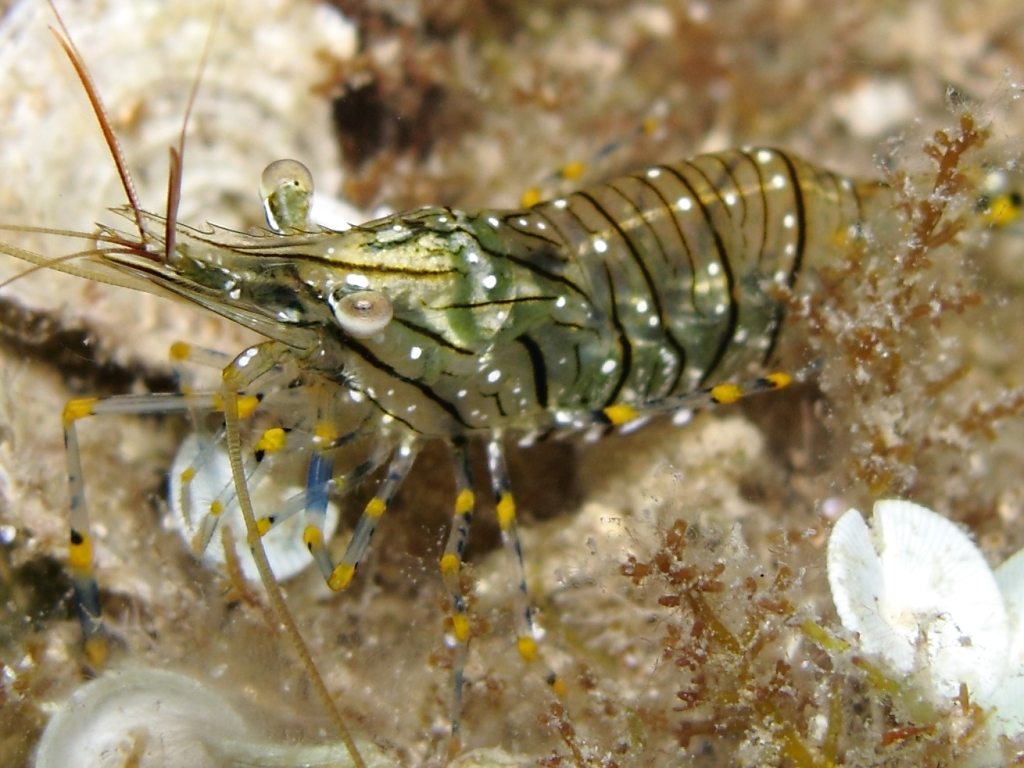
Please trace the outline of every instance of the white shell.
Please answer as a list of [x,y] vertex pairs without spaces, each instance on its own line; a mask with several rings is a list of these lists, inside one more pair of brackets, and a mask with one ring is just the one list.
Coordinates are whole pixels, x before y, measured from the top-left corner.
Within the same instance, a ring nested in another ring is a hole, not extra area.
[[[995,570],[995,577],[1005,603],[1007,613],[1011,643],[1008,655],[1009,666],[1024,669],[1024,550],[1020,550]],[[1024,709],[1024,698],[1020,704]]]
[[[222,490],[233,483],[229,459],[222,445],[208,446],[205,460],[196,467],[196,475],[188,485],[192,521],[185,520],[180,478],[183,471],[190,467],[204,447],[196,435],[191,435],[182,442],[169,473],[169,501],[177,528],[190,546],[203,514]],[[305,522],[303,513],[298,513],[278,525],[262,538],[270,565],[277,579],[285,580],[297,574],[314,562],[301,538]],[[276,472],[249,489],[257,516],[271,514],[288,499],[303,492],[301,470],[292,477],[282,478]],[[229,506],[220,523],[231,527],[238,556],[244,575],[253,582],[260,578],[254,560],[245,544],[247,531],[237,503]],[[221,538],[218,532],[202,554],[202,561],[222,567],[225,561]],[[339,517],[337,505],[329,502],[323,531],[325,540],[329,540],[337,528]]]
[[[142,667],[108,672],[82,686],[51,716],[37,747],[34,768],[204,768],[208,766],[228,766],[256,768],[280,768],[295,766],[350,768],[352,764],[345,744],[301,744],[292,738],[277,742],[270,741],[266,724],[250,724],[210,685],[180,673]],[[390,768],[398,763],[370,740],[357,739],[357,745],[367,768]]]
[[844,626],[859,635],[859,646],[867,653],[881,658],[892,671],[905,675],[915,674],[917,681],[939,701],[957,696],[961,681],[967,684],[972,697],[983,699],[992,694],[1003,679],[1009,642],[1007,611],[993,573],[975,545],[955,524],[926,508],[907,501],[883,500],[875,504],[873,526],[870,532],[859,512],[851,509],[835,524],[828,545],[828,577],[835,605]]
[[35,768],[122,768],[128,764],[142,767],[182,768],[214,764],[209,743],[218,740],[252,738],[247,725],[228,702],[208,687],[184,675],[155,669],[139,669],[120,672],[109,672],[79,688],[51,718],[44,731],[36,752]]
[[1004,680],[988,703],[996,708],[996,715],[993,720],[998,733],[1012,737],[1024,733],[1024,550],[1020,550],[995,570],[995,577],[1005,602],[1009,624],[1009,650],[1007,659],[1008,669]]

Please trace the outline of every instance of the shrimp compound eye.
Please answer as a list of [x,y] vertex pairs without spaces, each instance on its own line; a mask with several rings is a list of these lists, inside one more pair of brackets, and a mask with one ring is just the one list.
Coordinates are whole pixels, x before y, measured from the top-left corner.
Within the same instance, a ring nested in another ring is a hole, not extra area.
[[262,173],[260,184],[260,194],[263,201],[268,225],[277,233],[299,232],[309,229],[309,216],[313,191],[313,178],[307,167],[298,161],[290,159],[282,159],[269,164]]
[[393,316],[393,306],[390,300],[382,293],[370,289],[344,295],[332,295],[329,302],[333,310],[336,320],[345,332],[356,338],[366,338],[383,330],[390,322]]

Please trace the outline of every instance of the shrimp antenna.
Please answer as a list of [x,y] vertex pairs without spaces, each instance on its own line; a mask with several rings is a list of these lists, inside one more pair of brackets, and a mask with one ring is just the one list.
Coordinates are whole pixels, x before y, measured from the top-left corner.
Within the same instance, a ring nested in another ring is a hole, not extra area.
[[134,219],[142,240],[146,240],[147,234],[134,182],[129,171],[121,145],[111,125],[108,113],[82,57],[69,32],[53,0],[49,0],[49,4],[59,26],[60,31],[50,28],[74,68],[90,102],[109,150],[113,159],[132,210]]
[[169,255],[175,250],[177,216],[180,204],[183,173],[183,161],[187,128],[203,74],[207,64],[215,33],[223,15],[224,5],[220,3],[209,28],[195,76],[190,89],[177,146],[169,149],[170,156],[165,225],[165,253]]

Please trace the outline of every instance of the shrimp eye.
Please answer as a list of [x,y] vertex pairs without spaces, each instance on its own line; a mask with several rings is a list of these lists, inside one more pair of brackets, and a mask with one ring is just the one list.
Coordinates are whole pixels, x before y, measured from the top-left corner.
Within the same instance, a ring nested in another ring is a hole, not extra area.
[[305,165],[295,160],[283,159],[274,162],[266,167],[261,177],[260,192],[268,224],[274,231],[283,234],[309,230],[309,217],[313,188],[312,175]]
[[356,338],[363,338],[371,336],[383,330],[393,318],[393,305],[388,297],[376,291],[366,290],[339,296],[333,294],[330,301],[336,320],[345,332]]

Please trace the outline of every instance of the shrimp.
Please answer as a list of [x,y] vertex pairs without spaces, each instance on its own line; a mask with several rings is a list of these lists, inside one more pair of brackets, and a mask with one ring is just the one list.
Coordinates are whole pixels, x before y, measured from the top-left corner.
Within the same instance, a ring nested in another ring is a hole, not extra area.
[[[32,264],[185,302],[227,319],[265,338],[233,356],[179,342],[170,351],[176,366],[195,365],[221,369],[219,388],[162,395],[124,395],[70,400],[63,412],[70,500],[69,563],[88,656],[101,665],[106,649],[77,430],[82,420],[103,414],[172,413],[220,416],[209,443],[227,451],[233,479],[199,515],[192,544],[198,553],[210,546],[228,509],[241,510],[262,584],[358,765],[360,758],[286,606],[263,550],[261,537],[297,514],[303,514],[302,539],[329,589],[349,588],[377,530],[425,443],[441,442],[450,448],[455,485],[451,528],[439,567],[450,601],[452,633],[458,650],[453,696],[452,741],[457,744],[463,661],[473,631],[460,579],[468,535],[481,493],[467,457],[471,442],[484,442],[499,527],[519,584],[516,649],[525,662],[538,661],[537,630],[527,591],[515,500],[505,459],[507,444],[632,428],[656,416],[733,403],[743,396],[787,387],[794,374],[771,368],[791,297],[803,289],[802,276],[871,237],[871,222],[895,205],[895,191],[884,182],[850,180],[784,151],[769,147],[729,150],[665,164],[522,209],[465,211],[438,206],[397,213],[336,232],[311,222],[312,175],[295,160],[268,165],[260,184],[269,230],[251,233],[189,227],[176,220],[184,140],[172,151],[171,192],[165,214],[149,213],[136,198],[125,159],[80,55],[66,31],[59,38],[92,103],[122,179],[128,204],[115,210],[128,224],[88,233],[17,227],[96,243],[57,260],[0,242],[0,251]],[[385,467],[340,559],[332,558],[324,533],[329,499],[366,481]],[[275,509],[254,508],[251,496],[283,457],[306,462],[306,487]],[[978,204],[999,224],[1019,218],[1020,197],[1001,194]],[[210,455],[202,450],[172,481],[187,486]],[[546,680],[557,693],[564,683],[550,672]]]

